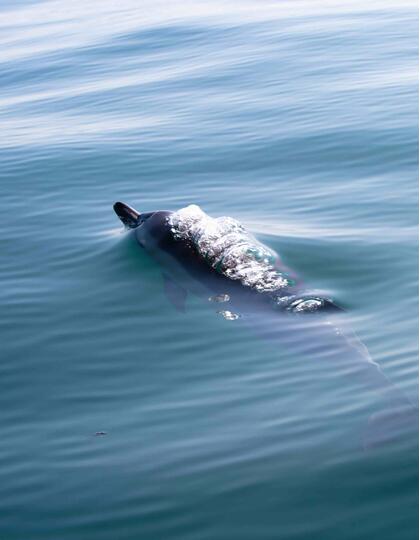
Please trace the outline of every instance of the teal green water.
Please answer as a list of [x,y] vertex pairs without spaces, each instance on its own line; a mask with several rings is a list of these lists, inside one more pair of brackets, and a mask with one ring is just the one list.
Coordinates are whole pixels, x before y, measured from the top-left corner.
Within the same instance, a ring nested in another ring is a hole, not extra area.
[[417,8],[414,2],[198,1],[179,4],[155,1],[4,1],[1,5],[0,33],[1,291],[0,539],[9,540],[110,540],[417,539],[418,515],[418,457],[416,425],[390,443],[367,448],[361,442],[370,428],[365,408],[374,398],[324,346],[308,357],[301,352],[305,334],[292,336],[296,347],[259,339],[235,321],[225,321],[211,305],[191,296],[185,314],[177,313],[164,296],[160,267],[134,244],[113,213],[112,202],[122,199],[140,210],[177,209],[195,202],[213,216],[229,215],[243,222],[257,237],[279,253],[309,287],[324,290],[346,309],[342,323],[355,331],[391,384],[414,404],[418,402],[417,79]]

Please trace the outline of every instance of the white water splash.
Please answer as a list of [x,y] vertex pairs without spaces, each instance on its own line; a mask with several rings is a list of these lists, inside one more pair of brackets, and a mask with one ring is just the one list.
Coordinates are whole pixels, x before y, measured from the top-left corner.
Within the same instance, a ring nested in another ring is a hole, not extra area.
[[212,218],[205,213],[197,205],[191,205],[172,214],[169,219],[172,231],[176,239],[189,241],[208,263],[219,272],[233,280],[238,280],[244,285],[252,288],[260,292],[273,292],[288,287],[292,283],[284,275],[274,268],[275,255],[265,246],[261,244],[237,221],[229,217]]

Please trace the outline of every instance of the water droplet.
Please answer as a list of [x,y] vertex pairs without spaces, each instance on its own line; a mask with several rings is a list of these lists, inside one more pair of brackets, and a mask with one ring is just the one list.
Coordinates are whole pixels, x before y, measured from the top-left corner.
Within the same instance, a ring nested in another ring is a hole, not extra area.
[[315,299],[299,299],[291,304],[292,311],[297,312],[313,312],[319,309],[322,305],[322,301],[314,298]]
[[219,311],[218,313],[222,315],[226,320],[236,320],[240,317],[239,315],[227,310],[223,310],[225,311]]

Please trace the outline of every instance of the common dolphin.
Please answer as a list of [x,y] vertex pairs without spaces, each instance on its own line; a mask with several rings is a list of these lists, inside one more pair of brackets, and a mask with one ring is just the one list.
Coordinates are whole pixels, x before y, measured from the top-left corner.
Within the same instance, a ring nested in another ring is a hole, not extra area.
[[133,229],[138,243],[144,248],[160,263],[164,270],[165,288],[174,306],[181,311],[185,309],[185,301],[188,290],[207,297],[211,294],[216,302],[224,300],[241,311],[241,317],[251,308],[252,312],[264,309],[298,313],[319,312],[339,309],[330,297],[303,290],[297,277],[288,269],[283,266],[276,254],[260,243],[253,237],[236,221],[230,218],[222,218],[222,221],[212,220],[194,204],[178,212],[163,211],[140,213],[124,203],[116,202],[113,209],[127,228]]
[[407,427],[407,418],[418,415],[417,410],[401,392],[394,387],[371,358],[366,348],[351,330],[342,331],[329,319],[342,311],[331,297],[312,291],[306,291],[297,276],[282,264],[278,256],[248,233],[238,222],[230,218],[212,219],[197,206],[193,205],[175,212],[161,211],[141,213],[124,203],[116,202],[113,209],[126,227],[133,230],[136,240],[162,267],[166,295],[178,311],[184,311],[188,292],[215,303],[220,314],[231,320],[239,319],[253,332],[281,346],[283,350],[301,353],[309,358],[313,358],[320,348],[327,351],[326,357],[343,371],[355,375],[359,385],[377,396],[381,406],[369,411],[369,431],[363,443],[368,446],[399,438]]

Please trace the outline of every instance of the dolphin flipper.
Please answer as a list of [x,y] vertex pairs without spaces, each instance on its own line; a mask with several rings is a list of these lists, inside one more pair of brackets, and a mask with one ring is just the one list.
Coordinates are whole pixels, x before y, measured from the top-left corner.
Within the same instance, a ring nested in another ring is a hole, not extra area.
[[164,291],[167,298],[170,302],[175,308],[179,312],[185,312],[186,306],[185,306],[188,293],[187,291],[170,278],[167,274],[163,273],[164,285]]

